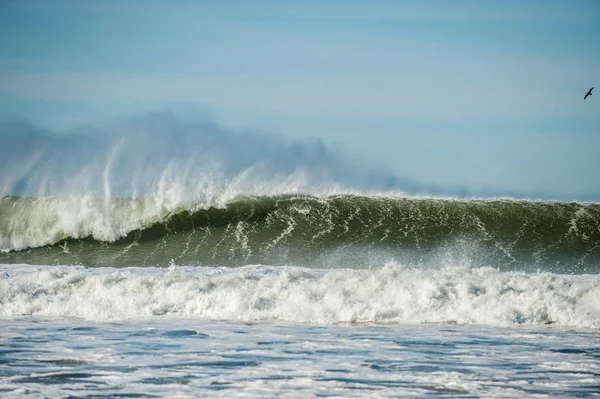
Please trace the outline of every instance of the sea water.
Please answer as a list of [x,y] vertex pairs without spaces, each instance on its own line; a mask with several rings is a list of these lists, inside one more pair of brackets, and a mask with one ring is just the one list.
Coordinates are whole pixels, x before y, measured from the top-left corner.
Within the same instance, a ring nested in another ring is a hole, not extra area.
[[492,268],[411,268],[390,262],[375,269],[321,269],[279,266],[131,268],[6,265],[0,267],[0,388],[3,397],[306,397],[580,397],[600,395],[600,275],[563,275],[548,273],[501,272]]
[[153,116],[117,131],[55,135],[32,126],[10,125],[6,134],[27,139],[4,143],[0,167],[0,398],[249,397],[600,397],[600,203],[499,199],[418,198],[402,193],[408,183],[391,175],[345,165],[322,145],[288,144],[283,139],[264,135],[235,135],[208,124],[190,125],[165,117]]
[[427,324],[347,324],[319,325],[312,323],[293,323],[275,320],[252,322],[165,317],[159,320],[104,322],[33,317],[4,320],[0,332],[0,389],[3,397],[170,397],[450,397],[593,397],[600,393],[600,338],[596,330],[545,326],[497,327],[481,325]]

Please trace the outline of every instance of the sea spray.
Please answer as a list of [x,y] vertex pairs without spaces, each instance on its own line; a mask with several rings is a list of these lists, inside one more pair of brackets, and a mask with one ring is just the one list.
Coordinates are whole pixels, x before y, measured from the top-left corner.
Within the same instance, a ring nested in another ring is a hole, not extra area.
[[[207,194],[196,187],[206,185],[223,195],[221,188],[243,195],[285,193],[293,180],[297,191],[308,193],[324,192],[334,186],[351,190],[390,191],[415,191],[415,185],[384,169],[366,166],[342,156],[334,149],[329,149],[320,139],[288,140],[281,135],[255,132],[240,133],[221,128],[211,121],[182,119],[172,112],[165,111],[100,124],[83,126],[68,132],[55,132],[23,122],[0,123],[0,135],[4,138],[0,152],[0,167],[1,195],[40,196],[140,197],[164,195],[176,189],[184,197],[176,199],[181,203],[191,198],[197,203],[196,193]],[[251,187],[265,187],[268,191],[259,192]]]

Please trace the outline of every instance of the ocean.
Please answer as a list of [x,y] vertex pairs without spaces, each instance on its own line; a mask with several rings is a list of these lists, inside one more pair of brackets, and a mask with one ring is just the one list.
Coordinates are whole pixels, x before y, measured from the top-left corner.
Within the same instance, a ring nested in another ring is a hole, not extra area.
[[22,121],[0,124],[0,347],[0,398],[246,397],[250,398],[363,397],[588,397],[600,395],[600,203],[526,200],[452,192],[422,185],[375,166],[348,159],[319,140],[294,141],[272,134],[227,131],[211,122],[160,111],[136,118],[79,127],[74,132],[54,132]]
[[344,397],[600,397],[600,203],[488,199],[420,198],[386,193],[278,193],[257,195],[249,191],[202,201],[169,202],[162,196],[27,195],[3,197],[0,201],[0,387],[1,397],[111,398],[156,397]]

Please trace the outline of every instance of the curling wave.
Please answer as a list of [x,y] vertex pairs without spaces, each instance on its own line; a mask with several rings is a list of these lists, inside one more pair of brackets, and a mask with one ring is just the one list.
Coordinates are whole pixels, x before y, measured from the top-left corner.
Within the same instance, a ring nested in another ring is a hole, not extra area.
[[489,265],[505,270],[546,271],[575,274],[600,272],[600,204],[519,201],[509,200],[454,200],[334,195],[327,196],[277,195],[233,199],[225,203],[208,205],[204,204],[170,209],[137,199],[112,199],[108,202],[57,197],[35,198],[7,197],[0,204],[0,263],[53,264],[80,264],[88,266],[166,266],[170,264],[210,266],[240,266],[250,264],[280,264],[322,267],[367,267],[389,258],[408,264],[421,264],[468,260],[471,265]]

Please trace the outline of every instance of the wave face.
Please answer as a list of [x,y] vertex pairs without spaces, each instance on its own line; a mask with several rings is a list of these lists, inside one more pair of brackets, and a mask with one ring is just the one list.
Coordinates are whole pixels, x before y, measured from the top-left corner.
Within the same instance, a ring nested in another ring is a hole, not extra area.
[[510,200],[449,200],[337,195],[321,197],[292,195],[277,195],[234,199],[220,206],[156,209],[154,202],[132,199],[113,199],[108,202],[57,197],[35,198],[7,197],[0,202],[0,263],[46,264],[51,265],[79,264],[89,266],[164,266],[168,265],[231,266],[257,264],[365,268],[390,259],[410,265],[466,264],[476,266],[492,266],[501,270],[544,271],[579,274],[600,272],[600,204],[516,201]]
[[142,319],[170,316],[192,318],[238,320],[275,320],[319,324],[344,323],[444,323],[506,325],[549,325],[600,328],[600,276],[558,276],[549,274],[513,272],[500,272],[492,268],[467,268],[445,267],[436,270],[408,268],[389,262],[375,269],[351,270],[313,269],[294,267],[248,266],[240,268],[173,267],[169,268],[86,269],[81,267],[36,267],[0,266],[0,317],[31,316],[109,320]]

